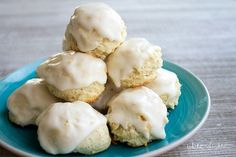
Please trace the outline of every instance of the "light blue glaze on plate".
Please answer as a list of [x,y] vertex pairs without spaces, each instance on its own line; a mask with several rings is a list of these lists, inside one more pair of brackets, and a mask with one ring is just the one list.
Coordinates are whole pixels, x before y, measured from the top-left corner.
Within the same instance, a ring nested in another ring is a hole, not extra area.
[[[177,146],[185,141],[193,135],[202,125],[208,115],[210,107],[210,98],[207,90],[203,83],[193,74],[177,65],[167,61],[164,61],[164,68],[176,73],[182,85],[181,90],[182,93],[178,105],[175,109],[170,111],[168,118],[169,118],[169,122],[166,127],[166,139],[152,142],[146,147],[131,148],[121,144],[113,145],[107,150],[94,156],[125,156],[148,155],[157,155],[167,151]],[[28,80],[36,76],[35,71],[36,67],[44,60],[39,60],[18,70],[1,80],[0,81],[0,144],[10,150],[21,155],[40,156],[51,156],[42,150],[37,139],[37,128],[33,126],[22,128],[11,123],[8,119],[8,111],[6,105],[8,97],[12,92]],[[68,155],[60,155],[63,156],[81,156],[81,154],[70,154]]]

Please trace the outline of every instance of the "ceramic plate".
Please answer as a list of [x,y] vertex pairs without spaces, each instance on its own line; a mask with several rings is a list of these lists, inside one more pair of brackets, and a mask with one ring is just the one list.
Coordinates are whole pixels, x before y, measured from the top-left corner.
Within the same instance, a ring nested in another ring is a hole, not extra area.
[[[210,107],[210,98],[207,90],[202,81],[190,72],[177,65],[167,61],[164,61],[164,68],[176,73],[182,85],[181,90],[181,95],[178,106],[173,110],[169,112],[169,122],[166,126],[166,139],[152,142],[146,147],[131,148],[121,144],[111,145],[108,150],[95,155],[98,156],[125,156],[148,155],[158,155],[167,151],[181,144],[188,139],[202,126],[208,115]],[[11,151],[20,155],[35,156],[51,156],[42,150],[37,139],[37,128],[33,126],[25,127],[26,128],[19,127],[11,123],[8,119],[8,111],[6,107],[6,103],[9,95],[26,81],[36,76],[35,69],[44,60],[40,60],[24,67],[9,75],[0,81],[0,144]],[[81,156],[81,154],[69,154],[61,156]]]

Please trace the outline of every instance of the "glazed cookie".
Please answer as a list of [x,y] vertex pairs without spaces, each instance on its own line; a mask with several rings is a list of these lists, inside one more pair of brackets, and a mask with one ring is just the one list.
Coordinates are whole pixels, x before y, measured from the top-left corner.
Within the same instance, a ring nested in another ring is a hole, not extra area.
[[178,104],[178,100],[181,93],[180,89],[181,87],[179,80],[176,74],[170,71],[169,71],[162,68],[157,70],[157,78],[152,82],[145,86],[151,89],[161,97],[161,98],[168,108],[172,108],[172,109]]
[[109,56],[107,62],[108,73],[117,88],[121,88],[136,87],[141,86],[152,81],[156,78],[156,70],[162,66],[161,49],[160,47],[150,44],[146,39],[142,38],[133,38],[124,42],[121,46],[116,49],[116,51]]
[[137,88],[130,88],[123,91],[117,96],[111,99],[108,104],[109,107],[107,116],[110,129],[113,136],[113,140],[122,142],[126,143],[130,146],[135,147],[145,145],[149,142],[156,139],[164,139],[166,135],[164,128],[168,121],[167,114],[167,108],[158,95],[148,88],[144,87],[139,87]]
[[79,100],[87,102],[94,102],[104,90],[104,85],[107,79],[106,71],[106,64],[101,59],[82,53],[71,51],[65,52],[57,54],[51,57],[39,66],[37,70],[38,77],[44,78],[47,83],[48,88],[51,93],[58,97],[63,99],[67,101],[74,101]]
[[100,112],[106,114],[107,112],[108,107],[107,104],[112,97],[120,92],[117,88],[115,88],[112,82],[110,81],[112,80],[108,80],[108,81],[105,86],[105,90],[104,91],[100,96],[95,102],[91,104],[92,106],[93,107]]
[[88,104],[81,101],[77,101],[72,103],[54,103],[38,117],[37,121],[38,127],[38,139],[42,148],[47,152],[51,154],[65,154],[75,152],[91,155],[105,150],[110,146],[111,141],[108,129],[106,124],[107,120],[106,117],[101,114],[94,109]]
[[91,3],[89,4],[81,5],[75,9],[74,13],[71,17],[65,33],[65,36],[63,42],[63,50],[66,51],[71,50],[84,52],[100,58],[105,59],[107,55],[111,53],[125,40],[126,36],[126,27],[122,19],[117,12],[107,5],[103,3]]
[[45,110],[50,104],[61,101],[49,92],[46,86],[46,83],[41,79],[32,79],[28,81],[24,84],[24,85],[17,89],[8,99],[7,108],[8,106],[9,114],[9,119],[14,123],[19,125],[24,126],[32,124],[35,124],[35,121],[39,114],[44,110]]

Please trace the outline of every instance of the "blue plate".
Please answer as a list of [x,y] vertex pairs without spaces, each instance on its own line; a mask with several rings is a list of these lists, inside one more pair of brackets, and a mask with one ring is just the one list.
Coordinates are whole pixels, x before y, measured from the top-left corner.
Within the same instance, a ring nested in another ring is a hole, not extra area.
[[[169,122],[166,127],[166,139],[152,142],[146,147],[131,148],[121,144],[111,145],[108,150],[95,155],[98,156],[125,156],[148,155],[158,155],[167,151],[179,145],[188,139],[202,126],[208,115],[210,107],[210,98],[207,90],[202,81],[190,72],[177,65],[167,61],[164,61],[164,68],[176,73],[182,85],[181,90],[182,93],[178,105],[174,110],[170,111],[169,117]],[[42,150],[37,139],[37,128],[33,126],[22,128],[11,123],[8,119],[8,111],[6,107],[6,103],[9,95],[28,80],[32,78],[36,77],[35,68],[44,60],[39,60],[16,71],[0,81],[0,144],[6,148],[20,155],[35,156],[51,156],[51,155]],[[81,156],[81,154],[70,154],[68,155],[61,155],[64,156]]]

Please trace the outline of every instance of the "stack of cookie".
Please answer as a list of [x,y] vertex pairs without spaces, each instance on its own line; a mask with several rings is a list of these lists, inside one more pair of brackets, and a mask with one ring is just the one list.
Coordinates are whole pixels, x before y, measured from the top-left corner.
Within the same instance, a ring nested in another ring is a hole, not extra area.
[[145,145],[155,139],[163,139],[166,137],[164,127],[168,123],[167,112],[167,108],[173,108],[177,105],[180,94],[180,84],[176,74],[162,68],[163,61],[160,47],[152,44],[143,38],[132,38],[125,41],[127,33],[124,22],[117,12],[107,5],[102,3],[94,3],[82,5],[76,8],[67,26],[63,42],[63,52],[54,55],[50,57],[37,68],[37,74],[39,78],[30,80],[17,90],[10,96],[8,101],[9,117],[11,121],[19,125],[24,126],[34,124],[38,126],[38,137],[40,144],[45,151],[52,154],[64,154],[74,152],[78,152],[84,154],[92,154],[103,151],[109,147],[112,140],[122,142],[134,147]]

